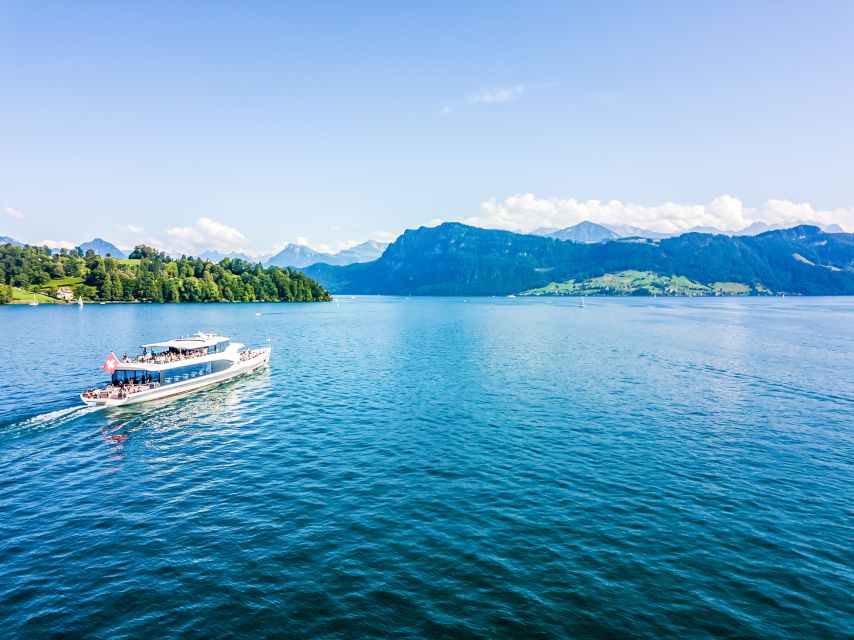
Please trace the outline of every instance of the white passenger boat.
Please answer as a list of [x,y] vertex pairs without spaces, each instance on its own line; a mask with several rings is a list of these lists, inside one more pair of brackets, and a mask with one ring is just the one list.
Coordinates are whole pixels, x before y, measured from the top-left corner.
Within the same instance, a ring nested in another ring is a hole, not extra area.
[[182,395],[244,375],[265,367],[269,359],[271,348],[247,349],[240,343],[232,343],[227,337],[199,332],[196,336],[180,338],[164,342],[142,345],[143,355],[131,358],[126,355],[119,359],[112,352],[102,366],[111,376],[110,382],[104,387],[89,389],[81,394],[81,399],[86,405],[110,407]]

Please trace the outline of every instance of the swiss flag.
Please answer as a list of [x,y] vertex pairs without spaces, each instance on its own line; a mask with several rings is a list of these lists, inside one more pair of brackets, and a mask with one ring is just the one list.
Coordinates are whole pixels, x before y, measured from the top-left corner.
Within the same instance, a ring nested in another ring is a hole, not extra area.
[[102,368],[112,375],[115,371],[119,365],[119,361],[115,354],[111,352],[110,354],[102,366]]

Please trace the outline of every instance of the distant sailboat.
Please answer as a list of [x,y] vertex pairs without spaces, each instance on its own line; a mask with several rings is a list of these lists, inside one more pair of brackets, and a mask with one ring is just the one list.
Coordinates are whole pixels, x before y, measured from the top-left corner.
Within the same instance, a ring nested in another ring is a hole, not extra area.
[[81,295],[80,297],[79,295],[77,302],[78,309],[79,308],[83,308],[84,304],[84,302]]
[[585,306],[585,298],[583,295],[581,298],[581,301],[579,305],[580,308],[584,308]]
[[34,292],[33,296],[33,300],[27,304],[30,306],[38,306],[39,304],[36,298],[36,294]]

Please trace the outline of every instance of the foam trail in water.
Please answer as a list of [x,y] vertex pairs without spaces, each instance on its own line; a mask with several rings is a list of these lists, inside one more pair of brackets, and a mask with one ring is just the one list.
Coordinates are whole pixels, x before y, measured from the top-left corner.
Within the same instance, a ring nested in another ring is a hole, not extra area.
[[0,435],[6,436],[15,435],[19,435],[26,432],[61,426],[81,416],[102,409],[103,407],[75,406],[39,414],[10,423],[4,427]]

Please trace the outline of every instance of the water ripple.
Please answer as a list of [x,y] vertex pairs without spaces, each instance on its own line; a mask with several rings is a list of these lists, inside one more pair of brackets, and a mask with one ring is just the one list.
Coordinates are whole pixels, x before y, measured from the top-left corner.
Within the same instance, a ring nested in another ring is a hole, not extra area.
[[[591,300],[584,310],[564,300],[414,300],[362,298],[333,305],[119,305],[63,315],[63,309],[0,309],[0,327],[17,352],[5,358],[4,377],[21,383],[4,389],[0,410],[0,620],[11,637],[75,636],[304,637],[853,637],[852,480],[854,454],[853,303],[848,300]],[[210,326],[254,344],[273,338],[271,370],[175,401],[104,411],[75,407],[75,392],[93,382],[100,354]]]

